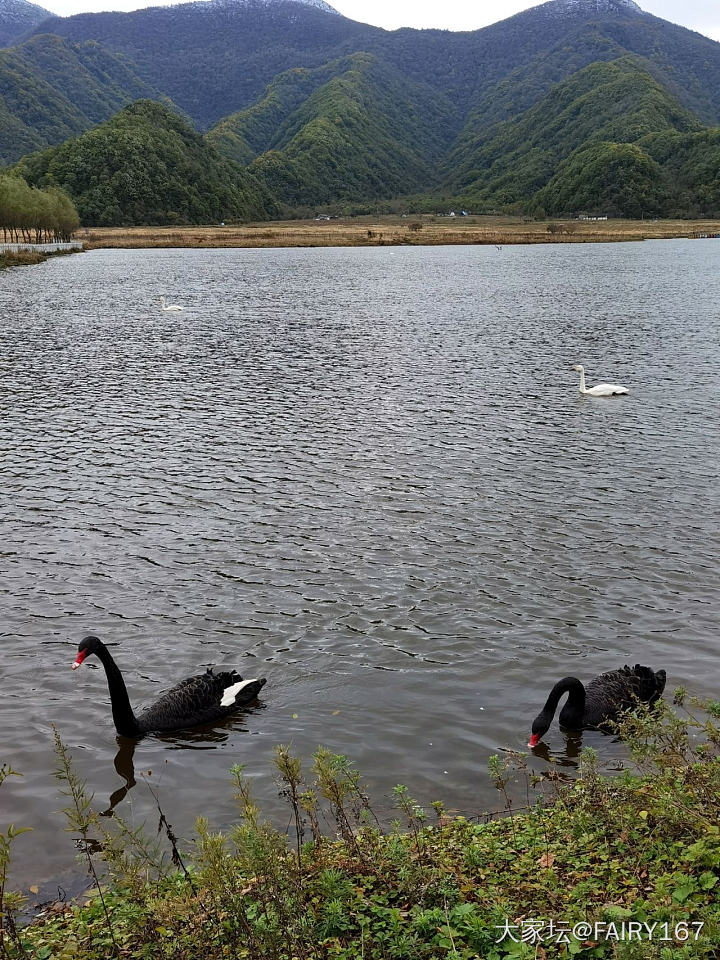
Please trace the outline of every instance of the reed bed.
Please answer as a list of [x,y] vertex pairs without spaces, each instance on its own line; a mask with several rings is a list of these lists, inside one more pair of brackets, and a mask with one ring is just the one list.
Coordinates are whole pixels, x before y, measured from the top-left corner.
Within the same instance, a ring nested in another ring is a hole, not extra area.
[[488,217],[458,218],[420,216],[416,217],[346,218],[329,221],[284,221],[222,226],[152,227],[92,227],[78,233],[87,248],[142,248],[165,247],[190,248],[437,245],[450,244],[478,244],[497,245],[569,242],[616,242],[671,238],[696,238],[720,233],[720,220],[692,221],[669,220],[657,221],[608,220],[599,222],[562,220],[526,222],[518,218]]

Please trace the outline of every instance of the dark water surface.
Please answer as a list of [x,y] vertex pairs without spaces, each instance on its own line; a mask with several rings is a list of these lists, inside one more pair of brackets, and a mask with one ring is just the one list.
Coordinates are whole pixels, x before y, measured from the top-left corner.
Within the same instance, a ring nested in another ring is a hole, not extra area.
[[[0,274],[1,659],[0,756],[25,775],[2,788],[0,821],[35,827],[16,842],[16,882],[44,882],[72,867],[74,851],[60,817],[49,724],[55,722],[102,809],[122,783],[104,674],[96,667],[70,672],[77,642],[92,631],[112,644],[136,707],[178,680],[213,664],[268,678],[259,706],[211,733],[144,739],[133,752],[137,784],[116,808],[135,823],[152,814],[154,801],[140,775],[148,773],[177,832],[190,837],[196,814],[227,827],[235,815],[227,770],[244,762],[267,812],[282,816],[270,768],[273,745],[289,741],[307,758],[319,743],[351,756],[382,807],[396,782],[470,814],[497,803],[485,769],[489,754],[527,742],[529,724],[555,680],[569,673],[584,679],[627,662],[667,668],[669,690],[682,683],[698,695],[720,696],[718,649],[720,458],[720,241],[669,241],[644,244],[285,250],[98,251]],[[590,381],[611,380],[631,387],[628,398],[582,400],[571,365],[583,361]],[[608,770],[626,755],[622,745],[597,733],[584,734]],[[567,742],[555,724],[546,739],[554,757],[566,758]],[[159,295],[186,306],[182,314],[160,312]]]

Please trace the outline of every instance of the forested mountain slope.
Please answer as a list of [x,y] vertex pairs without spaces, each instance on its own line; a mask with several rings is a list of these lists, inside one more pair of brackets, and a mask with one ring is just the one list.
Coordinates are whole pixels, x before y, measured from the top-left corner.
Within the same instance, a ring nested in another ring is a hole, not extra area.
[[468,150],[464,144],[456,151],[449,186],[453,192],[461,193],[466,203],[477,206],[504,206],[528,200],[553,177],[560,163],[578,149],[601,143],[635,143],[650,133],[701,131],[702,125],[698,118],[683,108],[652,76],[641,59],[628,57],[607,63],[597,63],[583,69],[555,86],[535,105],[517,117],[499,124],[490,131],[485,141]]
[[[43,21],[38,35],[0,53],[0,157],[11,162],[31,150],[68,139],[142,96],[162,100],[184,113],[228,161],[245,166],[253,182],[285,209],[425,195],[428,204],[462,203],[476,209],[571,212],[579,206],[598,211],[716,211],[718,170],[715,125],[720,123],[720,43],[647,14],[631,0],[552,0],[479,31],[383,30],[342,17],[320,0],[212,0],[127,13],[86,14]],[[123,124],[147,129],[147,109],[123,115]],[[667,144],[672,143],[691,167],[681,171]],[[107,197],[92,215],[121,208]],[[80,152],[96,142],[80,138]],[[127,223],[143,214],[135,207]],[[263,193],[262,210],[272,207]]]
[[86,130],[111,116],[126,104],[143,97],[159,98],[161,94],[136,76],[128,63],[92,41],[75,44],[53,35],[40,35],[19,46],[0,50],[0,163],[13,161],[30,151],[61,142]]
[[452,141],[457,125],[457,114],[451,102],[430,87],[403,78],[398,72],[370,54],[355,54],[311,71],[290,71],[274,81],[256,106],[234,115],[207,134],[207,139],[228,155],[247,162],[255,160],[250,169],[259,172],[273,194],[288,205],[327,203],[340,196],[347,200],[373,197],[384,198],[428,189],[434,184],[435,164]]
[[111,51],[129,56],[142,80],[172,98],[203,130],[231,113],[253,104],[276,75],[295,67],[315,67],[354,52],[370,52],[392,65],[407,78],[433,86],[464,110],[472,108],[492,86],[517,71],[524,77],[525,97],[519,108],[530,106],[554,82],[599,59],[614,59],[626,52],[644,56],[672,77],[677,89],[672,92],[709,122],[720,121],[720,45],[698,34],[649,15],[629,0],[554,0],[474,32],[404,29],[391,32],[356,22],[326,10],[287,0],[215,0],[121,13],[84,14],[45,21],[41,27],[75,42],[95,40]]
[[115,225],[219,222],[228,219],[264,219],[275,214],[276,206],[264,187],[245,169],[221,156],[184,120],[161,104],[145,100],[125,108],[111,120],[64,144],[26,157],[13,170],[34,186],[61,185],[74,200],[83,223]]
[[199,129],[205,129],[223,117],[254,102],[277,74],[295,67],[315,67],[344,54],[366,49],[365,38],[377,30],[309,5],[280,0],[269,3],[258,2],[202,2],[150,8],[129,13],[84,14],[45,22],[42,28],[75,42],[93,40],[112,52],[129,57],[142,80],[165,93],[192,118]]

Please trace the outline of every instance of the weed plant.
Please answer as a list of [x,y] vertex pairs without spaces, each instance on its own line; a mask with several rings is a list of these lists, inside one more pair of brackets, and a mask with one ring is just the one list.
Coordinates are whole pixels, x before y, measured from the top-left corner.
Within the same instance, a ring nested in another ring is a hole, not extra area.
[[[19,931],[7,921],[18,902],[5,898],[1,956],[10,960],[27,956],[43,960],[106,960],[110,957],[186,960],[245,958],[252,960],[448,960],[579,957],[674,960],[678,958],[717,958],[720,954],[720,704],[691,702],[678,690],[674,706],[640,707],[617,725],[636,767],[610,779],[599,774],[595,752],[583,750],[578,778],[572,783],[530,772],[524,753],[490,758],[490,773],[504,802],[499,816],[449,817],[438,801],[431,816],[401,784],[393,793],[399,819],[384,829],[375,817],[359,774],[345,757],[318,749],[307,780],[300,759],[285,745],[275,751],[279,790],[290,806],[292,828],[287,834],[263,818],[241,766],[231,770],[239,820],[227,834],[213,831],[205,819],[198,819],[195,848],[180,855],[175,837],[158,804],[162,833],[171,848],[169,857],[116,817],[104,822],[94,814],[86,786],[75,777],[67,750],[57,736],[59,771],[69,802],[65,815],[96,884],[97,894],[84,905],[66,907],[60,914]],[[512,812],[510,782],[525,782],[528,802],[523,810]],[[3,892],[11,841],[17,832],[9,829],[0,844]],[[581,921],[591,925],[581,937],[571,932]],[[630,922],[645,935],[626,939]],[[595,924],[604,924],[604,935],[594,936]],[[104,860],[104,881],[95,863]]]

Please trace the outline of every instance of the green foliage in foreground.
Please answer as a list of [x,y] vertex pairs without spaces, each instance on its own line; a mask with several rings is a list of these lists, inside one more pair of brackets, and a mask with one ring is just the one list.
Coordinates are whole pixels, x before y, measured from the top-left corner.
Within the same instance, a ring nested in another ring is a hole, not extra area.
[[[200,819],[193,866],[187,871],[171,831],[163,820],[179,868],[148,882],[158,871],[157,854],[140,834],[118,823],[113,834],[102,828],[61,744],[61,777],[67,785],[69,819],[90,860],[92,836],[102,843],[112,882],[100,898],[5,940],[5,957],[16,958],[21,948],[38,960],[106,960],[111,956],[203,960],[223,957],[284,960],[292,958],[459,960],[545,957],[716,958],[720,947],[720,725],[720,705],[709,705],[706,719],[680,718],[665,705],[658,716],[643,708],[621,727],[641,775],[598,776],[594,751],[585,750],[576,783],[531,775],[521,754],[490,760],[490,771],[501,793],[508,798],[517,779],[539,790],[539,802],[520,813],[483,823],[446,816],[438,803],[433,824],[403,786],[395,789],[395,802],[405,824],[385,833],[374,819],[358,775],[345,758],[320,749],[315,756],[312,783],[304,782],[299,759],[282,746],[275,751],[280,785],[301,838],[307,829],[313,840],[290,845],[285,834],[263,820],[239,767],[233,771],[241,819],[229,835],[216,834]],[[623,923],[657,923],[655,938],[622,942],[603,936],[555,942],[559,931],[582,921],[606,924],[619,935]],[[319,828],[325,818],[335,825],[336,839],[328,839]],[[533,942],[531,921],[542,940]],[[515,939],[503,935],[506,920]]]
[[203,223],[245,219],[263,219],[274,213],[275,207],[267,193],[252,175],[235,163],[222,157],[180,117],[162,104],[142,99],[118,113],[113,119],[62,145],[24,158],[14,169],[30,183],[39,186],[60,185],[72,196],[83,224],[116,226]]

